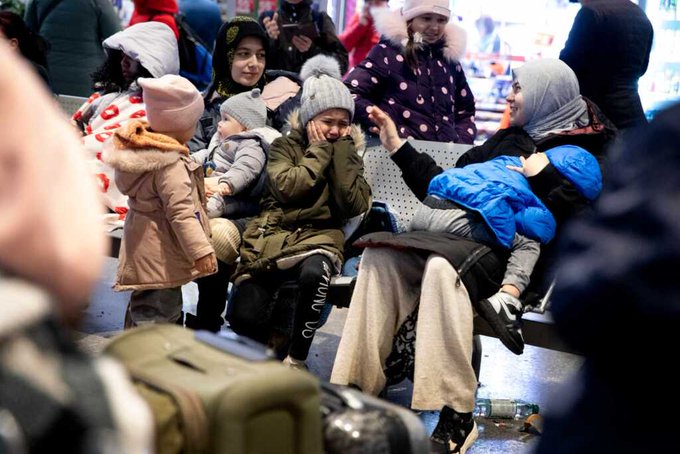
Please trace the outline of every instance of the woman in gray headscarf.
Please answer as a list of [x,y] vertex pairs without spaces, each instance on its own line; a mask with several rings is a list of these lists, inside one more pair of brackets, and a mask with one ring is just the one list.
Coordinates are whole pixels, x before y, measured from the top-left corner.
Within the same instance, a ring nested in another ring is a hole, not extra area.
[[[455,167],[486,161],[502,155],[527,157],[536,152],[540,152],[562,145],[575,145],[586,149],[602,163],[608,146],[615,136],[616,128],[601,112],[595,104],[580,95],[578,81],[573,71],[562,61],[555,59],[543,59],[530,62],[514,70],[512,88],[507,100],[510,107],[510,128],[500,130],[481,145],[472,148],[459,158]],[[582,207],[571,204],[574,200],[571,185],[566,184],[544,201],[559,223]],[[425,192],[432,176],[422,180]],[[413,156],[403,156],[405,160],[413,161]],[[399,165],[403,157],[394,157]]]
[[[410,375],[413,382],[412,408],[423,410],[443,410],[431,438],[436,449],[464,453],[478,436],[473,416],[477,380],[471,362],[473,338],[473,306],[487,320],[500,340],[517,355],[523,352],[524,343],[519,323],[523,302],[505,299],[488,302],[500,290],[505,260],[496,253],[482,250],[485,246],[433,232],[408,232],[380,242],[381,247],[370,247],[370,236],[364,237],[365,249],[331,377],[332,383],[356,385],[366,392],[377,394],[388,384]],[[525,157],[561,145],[577,145],[587,150],[601,160],[616,131],[593,104],[580,96],[577,79],[572,70],[560,60],[540,60],[525,64],[514,72],[513,89],[507,99],[511,109],[511,127],[498,132],[483,144],[470,150],[458,160],[456,167],[489,160],[501,155]],[[421,201],[425,199],[430,181],[443,171],[428,154],[417,152],[411,144],[400,139],[393,121],[381,112],[370,113],[379,130],[382,143],[400,169],[405,182]],[[553,214],[558,224],[584,207],[573,184],[563,178],[549,163],[543,170],[530,178],[533,190]],[[532,284],[540,283],[547,257],[551,255],[549,247],[543,248],[532,278]],[[483,305],[489,310],[484,313],[478,309]]]

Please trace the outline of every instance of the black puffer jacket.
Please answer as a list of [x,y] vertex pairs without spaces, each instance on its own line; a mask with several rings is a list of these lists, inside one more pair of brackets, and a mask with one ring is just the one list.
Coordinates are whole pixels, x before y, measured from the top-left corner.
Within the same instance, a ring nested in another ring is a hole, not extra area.
[[618,128],[623,129],[647,123],[638,93],[638,80],[647,70],[653,38],[653,28],[645,14],[639,7],[629,0],[591,0],[582,6],[575,19],[564,49],[560,52],[560,58],[572,68],[577,76],[582,94],[594,101]]

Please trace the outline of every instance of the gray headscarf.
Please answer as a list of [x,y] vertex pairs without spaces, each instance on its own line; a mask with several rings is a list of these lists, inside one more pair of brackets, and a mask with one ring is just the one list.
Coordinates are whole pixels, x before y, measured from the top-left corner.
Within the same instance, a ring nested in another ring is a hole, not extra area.
[[586,103],[581,96],[577,77],[570,67],[559,59],[542,59],[529,62],[513,71],[513,78],[519,82],[524,101],[524,110],[527,123],[522,127],[534,141],[541,139],[552,133],[580,128],[589,125],[588,111]]

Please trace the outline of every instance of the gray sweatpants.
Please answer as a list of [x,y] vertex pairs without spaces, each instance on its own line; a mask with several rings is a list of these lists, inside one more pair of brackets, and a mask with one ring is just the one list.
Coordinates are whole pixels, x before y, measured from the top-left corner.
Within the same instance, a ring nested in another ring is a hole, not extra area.
[[[481,216],[477,213],[458,208],[451,208],[448,202],[440,200],[434,201],[428,197],[425,203],[448,205],[447,208],[433,208],[425,204],[420,204],[411,222],[410,230],[417,231],[446,232],[487,244],[498,244],[497,240]],[[511,248],[511,252],[502,283],[513,285],[522,293],[529,283],[530,277],[540,253],[540,244],[536,241],[519,234],[515,234]]]
[[425,257],[417,252],[380,248],[367,248],[364,252],[336,357],[330,381],[341,385],[355,384],[365,392],[376,395],[385,387],[386,379],[383,368],[392,348],[394,336],[407,317],[418,307],[418,315],[416,328],[414,381],[411,408],[418,410],[440,410],[445,404],[459,412],[470,412],[474,410],[477,381],[471,362],[473,339],[473,310],[465,285],[456,285],[458,275],[454,267],[444,258],[435,254]]

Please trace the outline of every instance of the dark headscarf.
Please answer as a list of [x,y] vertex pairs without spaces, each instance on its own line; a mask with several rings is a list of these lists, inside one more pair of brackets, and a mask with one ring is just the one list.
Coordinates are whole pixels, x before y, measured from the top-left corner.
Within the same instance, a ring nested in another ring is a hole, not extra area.
[[241,93],[256,88],[262,89],[265,84],[264,71],[262,76],[255,86],[251,87],[246,87],[235,82],[231,76],[231,68],[234,58],[235,50],[238,44],[243,38],[251,36],[256,37],[261,39],[266,55],[269,56],[268,38],[265,31],[255,19],[245,16],[236,16],[222,25],[218,32],[216,40],[215,49],[213,53],[213,74],[214,88],[220,96],[227,98],[235,94]]

